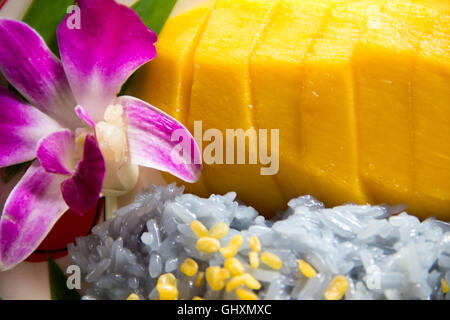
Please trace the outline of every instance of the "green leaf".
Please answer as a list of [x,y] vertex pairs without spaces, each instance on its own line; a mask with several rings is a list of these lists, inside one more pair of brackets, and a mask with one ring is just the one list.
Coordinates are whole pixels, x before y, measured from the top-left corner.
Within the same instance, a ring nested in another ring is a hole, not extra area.
[[23,21],[35,29],[43,38],[52,51],[57,55],[59,55],[56,35],[56,29],[59,24],[67,14],[68,7],[74,3],[74,0],[34,0],[25,15]]
[[178,0],[139,0],[139,1],[132,6],[132,7],[137,13],[141,18],[145,25],[152,29],[155,33],[159,34]]
[[63,272],[50,255],[48,255],[48,269],[50,285],[50,292],[52,300],[81,300],[80,294],[74,289],[68,289],[67,284],[67,278]]
[[6,184],[11,181],[14,177],[24,171],[31,165],[32,161],[22,163],[10,166],[3,169],[2,179],[4,184]]

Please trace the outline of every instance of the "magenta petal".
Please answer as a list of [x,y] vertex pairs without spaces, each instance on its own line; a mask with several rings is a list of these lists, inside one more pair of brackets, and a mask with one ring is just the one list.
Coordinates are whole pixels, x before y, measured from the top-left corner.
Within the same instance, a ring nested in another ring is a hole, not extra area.
[[40,139],[60,129],[59,125],[52,119],[38,110],[24,103],[13,94],[4,88],[0,87],[0,167],[7,166],[32,160],[36,157],[36,150]]
[[55,55],[50,51],[42,38],[30,27],[24,23],[19,21],[4,19],[0,19],[0,70],[8,81],[33,105],[53,118],[61,122],[64,126],[71,127],[79,122],[73,111],[75,104],[75,100],[73,96],[63,68],[61,63]]
[[73,211],[80,215],[95,206],[100,195],[102,188],[105,172],[105,163],[102,154],[94,137],[87,135],[84,147],[83,159],[78,163],[73,177],[63,182],[61,188],[64,199],[69,206]]
[[39,245],[57,221],[68,208],[63,199],[60,190],[60,185],[64,178],[63,176],[47,173],[40,165],[36,159],[13,190],[7,199],[0,222],[0,271],[10,269],[28,257]]
[[37,157],[44,169],[48,172],[66,175],[71,174],[74,166],[75,150],[74,134],[69,130],[63,130],[54,133],[48,136],[41,141],[37,150]]
[[[179,122],[163,112],[141,100],[131,97],[123,96],[116,99],[116,103],[121,104],[124,108],[124,116],[127,122],[127,132],[131,162],[135,164],[153,168],[168,172],[188,182],[196,182],[201,170],[200,157],[200,151],[194,139],[187,129]],[[186,153],[175,152],[177,144],[179,147],[181,142],[180,135],[184,142]]]
[[[6,168],[0,168],[0,212],[4,211],[3,210],[4,205],[9,195],[15,186],[20,180],[24,174],[26,172],[21,172],[13,177],[12,179],[5,183],[3,177],[5,169]],[[1,213],[0,216],[1,218]]]
[[80,9],[81,25],[80,29],[69,29],[67,23],[70,15],[58,26],[57,35],[62,61],[72,89],[78,103],[85,107],[95,121],[103,120],[104,111],[117,95],[126,79],[140,66],[156,56],[156,50],[154,44],[157,38],[155,33],[146,27],[136,13],[131,9],[117,3],[113,0],[77,0]]

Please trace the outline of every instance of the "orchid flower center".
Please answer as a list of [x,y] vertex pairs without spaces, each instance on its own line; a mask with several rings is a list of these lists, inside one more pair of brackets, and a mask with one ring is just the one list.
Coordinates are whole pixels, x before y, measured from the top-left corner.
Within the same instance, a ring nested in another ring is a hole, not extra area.
[[119,104],[108,106],[104,114],[104,121],[97,122],[96,127],[97,139],[101,150],[105,159],[109,160],[113,160],[116,162],[126,162],[127,152],[127,139],[125,131],[125,124],[123,120],[123,107]]
[[[126,124],[123,119],[123,106],[119,104],[107,106],[102,120],[96,123],[96,135],[99,147],[104,158],[106,168],[102,191],[103,195],[110,196],[119,196],[124,194],[133,189],[137,182],[139,174],[138,166],[131,164],[128,149],[128,141],[126,131]],[[76,138],[77,149],[84,144],[84,140],[87,133],[92,133],[90,129],[81,128],[77,130]]]

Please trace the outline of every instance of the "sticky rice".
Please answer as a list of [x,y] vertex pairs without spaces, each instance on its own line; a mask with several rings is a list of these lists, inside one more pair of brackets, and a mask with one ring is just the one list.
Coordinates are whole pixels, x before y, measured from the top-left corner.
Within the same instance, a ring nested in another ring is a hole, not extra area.
[[223,195],[212,195],[207,199],[183,193],[183,189],[170,184],[168,187],[153,187],[137,196],[134,202],[116,212],[114,218],[95,227],[91,235],[77,239],[76,244],[69,245],[69,253],[74,263],[80,267],[84,281],[84,299],[125,299],[131,295],[140,299],[158,299],[162,293],[158,289],[158,280],[170,273],[175,276],[174,288],[178,299],[248,299],[252,298],[269,299],[449,299],[448,286],[450,279],[450,224],[433,219],[420,220],[396,207],[349,204],[333,208],[325,208],[323,204],[309,195],[290,200],[288,210],[271,220],[266,219],[253,209],[238,202],[234,191]]

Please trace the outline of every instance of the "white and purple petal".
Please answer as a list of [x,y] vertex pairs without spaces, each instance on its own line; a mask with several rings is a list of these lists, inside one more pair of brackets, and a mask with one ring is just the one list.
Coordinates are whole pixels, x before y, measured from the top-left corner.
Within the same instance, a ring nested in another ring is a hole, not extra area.
[[81,28],[69,28],[68,20],[71,16],[67,16],[58,27],[57,35],[62,61],[73,92],[78,103],[84,107],[96,122],[102,120],[105,109],[113,100],[119,92],[123,84],[136,69],[156,56],[156,50],[154,44],[157,39],[156,34],[144,25],[138,15],[131,8],[118,4],[113,0],[78,0],[77,4],[80,8]]
[[11,84],[34,106],[51,117],[59,121],[63,126],[73,128],[79,123],[79,119],[75,115],[73,111],[75,104],[75,100],[73,96],[62,65],[58,58],[52,53],[38,33],[30,27],[24,23],[19,21],[0,18],[0,71]]
[[[9,195],[15,186],[19,181],[21,179],[25,172],[25,170],[14,175],[10,180],[6,182],[4,179],[4,176],[6,168],[0,168],[0,212],[2,212],[7,199]],[[1,218],[1,213],[0,216]]]
[[36,157],[36,150],[40,140],[53,132],[61,129],[57,123],[42,112],[31,106],[26,104],[5,88],[0,87],[0,167],[3,167],[32,160]]
[[101,193],[105,172],[105,162],[96,140],[93,136],[87,135],[84,146],[83,158],[77,164],[74,175],[62,183],[61,187],[61,191],[64,199],[69,206],[71,210],[80,215],[95,206]]
[[74,134],[69,130],[65,129],[54,133],[41,140],[37,150],[37,156],[42,166],[47,172],[65,175],[70,175],[73,171],[75,163],[74,162],[76,152],[75,151],[75,141]]
[[10,269],[28,257],[39,245],[58,220],[68,208],[61,194],[60,185],[66,177],[46,172],[36,159],[10,194],[5,204],[0,221],[0,271]]
[[92,127],[95,130],[96,125],[94,121],[89,114],[82,106],[78,105],[75,108],[75,112],[80,119],[85,123]]
[[201,165],[197,159],[200,159],[200,151],[193,137],[183,125],[173,118],[156,108],[143,101],[133,97],[125,96],[117,98],[116,103],[124,106],[124,118],[126,122],[129,153],[133,164],[149,167],[168,172],[179,178],[189,182],[194,182],[198,179],[201,169]]

